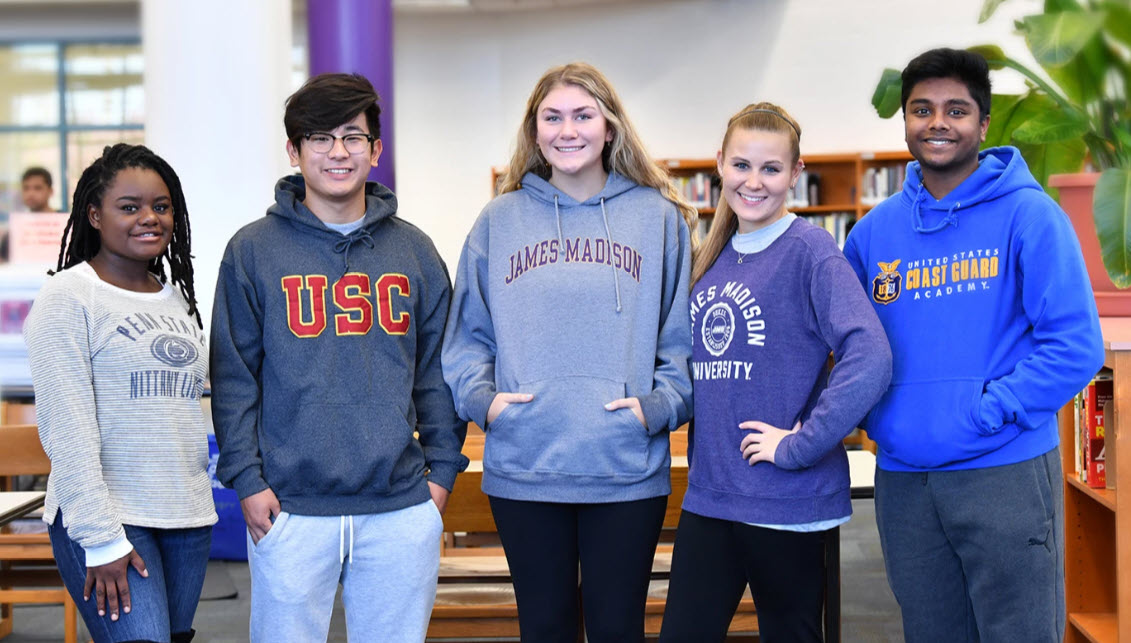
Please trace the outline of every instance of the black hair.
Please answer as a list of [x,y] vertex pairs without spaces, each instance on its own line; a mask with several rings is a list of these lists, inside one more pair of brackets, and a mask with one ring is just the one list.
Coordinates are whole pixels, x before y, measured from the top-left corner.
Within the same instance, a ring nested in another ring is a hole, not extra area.
[[901,75],[901,106],[905,114],[908,99],[914,86],[920,82],[935,78],[953,78],[964,84],[980,110],[980,121],[990,116],[991,96],[991,87],[988,64],[981,55],[965,50],[946,48],[938,48],[924,52],[908,63]]
[[189,306],[188,313],[196,317],[199,327],[203,326],[194,291],[190,227],[186,202],[179,178],[168,163],[145,146],[120,143],[104,148],[102,155],[84,170],[78,182],[72,201],[72,210],[63,234],[57,268],[50,275],[95,257],[101,248],[100,232],[90,224],[89,213],[91,206],[100,207],[105,191],[120,171],[129,168],[148,169],[158,174],[170,192],[174,222],[171,242],[162,256],[150,261],[149,270],[164,284],[167,280],[163,259],[168,261],[172,282],[177,285]]
[[296,149],[301,151],[300,143],[303,136],[313,132],[328,132],[352,120],[364,112],[371,136],[380,139],[380,132],[378,96],[369,80],[360,74],[324,73],[308,79],[303,86],[287,99],[285,105],[284,124],[287,136]]
[[21,177],[21,183],[27,181],[29,178],[38,177],[42,178],[50,189],[53,185],[53,179],[51,173],[45,168],[37,166],[27,168]]

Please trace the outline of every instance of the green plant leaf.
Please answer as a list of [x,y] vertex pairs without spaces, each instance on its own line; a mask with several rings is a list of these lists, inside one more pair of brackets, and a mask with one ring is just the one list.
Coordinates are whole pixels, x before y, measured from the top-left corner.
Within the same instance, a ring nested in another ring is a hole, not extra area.
[[978,22],[980,24],[985,22],[989,19],[1004,0],[985,0],[979,15]]
[[1012,132],[1023,120],[1016,122],[1010,127],[1019,104],[1025,97],[1021,95],[1010,95],[996,94],[991,96],[991,118],[983,147],[993,147],[1010,144],[1012,139]]
[[1001,61],[1008,59],[1004,52],[999,46],[993,45],[978,45],[978,46],[967,47],[967,51],[980,55],[986,60],[988,65],[991,70],[999,70],[1005,68]]
[[1106,74],[1114,61],[1108,47],[1101,38],[1091,38],[1076,56],[1062,66],[1045,69],[1049,76],[1071,102],[1082,106],[1088,104],[1102,94]]
[[1113,283],[1120,288],[1131,288],[1131,168],[1112,168],[1104,171],[1097,182],[1093,199],[1093,215],[1104,265]]
[[872,104],[881,118],[890,118],[901,108],[901,71],[889,68],[885,68],[872,98]]
[[1105,32],[1113,38],[1127,46],[1131,46],[1131,7],[1126,2],[1122,3],[1109,1],[1100,5],[1107,15],[1104,24]]
[[1013,139],[1020,143],[1043,144],[1081,138],[1089,129],[1089,123],[1081,114],[1069,111],[1053,110],[1043,112],[1019,125],[1012,133]]
[[1073,58],[1099,31],[1105,19],[1105,13],[1097,11],[1063,11],[1056,13],[1048,13],[1026,17],[1021,22],[1026,41],[1035,59],[1044,67],[1051,68],[1063,65]]
[[1056,198],[1056,191],[1048,187],[1047,182],[1048,176],[1053,174],[1074,173],[1082,170],[1087,148],[1083,141],[1078,139],[1045,144],[1030,144],[1018,143],[1017,146],[1035,178],[1052,197]]
[[1013,132],[1027,122],[1047,112],[1057,110],[1057,105],[1053,100],[1043,93],[1032,91],[1023,95],[993,95],[991,101],[991,116],[984,146],[994,146],[1015,144]]

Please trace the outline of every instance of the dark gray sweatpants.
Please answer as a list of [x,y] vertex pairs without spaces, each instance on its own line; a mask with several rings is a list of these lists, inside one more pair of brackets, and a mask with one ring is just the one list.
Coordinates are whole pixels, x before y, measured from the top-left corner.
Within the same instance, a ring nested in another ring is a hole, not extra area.
[[902,611],[905,638],[909,643],[966,641],[988,643],[1013,642],[1035,643],[1063,641],[1065,622],[1064,567],[1064,482],[1058,449],[1053,449],[1044,455],[1011,465],[980,469],[915,473],[876,470],[876,515],[889,583]]

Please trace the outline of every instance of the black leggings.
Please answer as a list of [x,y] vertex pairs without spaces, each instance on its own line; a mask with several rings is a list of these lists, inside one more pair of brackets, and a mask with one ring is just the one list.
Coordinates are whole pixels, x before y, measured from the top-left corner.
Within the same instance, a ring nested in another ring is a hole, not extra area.
[[660,639],[661,643],[723,641],[747,583],[757,610],[760,640],[766,643],[785,642],[819,642],[823,640],[821,623],[824,587],[824,532],[801,533],[756,527],[736,522],[711,518],[684,511],[681,515],[674,548],[670,584]]
[[594,504],[573,504],[520,501],[489,497],[490,504],[508,562],[516,594],[522,641],[577,643],[579,599],[578,571],[580,562],[580,603],[583,609],[586,633],[591,643],[643,642],[645,604],[652,563],[667,504],[666,495],[637,501]]

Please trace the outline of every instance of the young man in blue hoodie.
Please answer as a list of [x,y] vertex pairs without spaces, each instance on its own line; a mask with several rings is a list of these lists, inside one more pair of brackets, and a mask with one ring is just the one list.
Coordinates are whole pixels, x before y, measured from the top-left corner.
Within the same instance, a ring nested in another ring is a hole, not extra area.
[[302,172],[279,180],[268,215],[240,229],[228,244],[220,268],[212,326],[212,412],[220,450],[217,478],[238,492],[247,525],[252,587],[251,640],[325,641],[339,581],[351,640],[423,641],[437,584],[441,514],[456,476],[468,463],[460,452],[467,428],[455,414],[451,393],[441,376],[440,349],[452,290],[446,269],[428,236],[396,215],[397,199],[386,187],[365,180],[381,154],[377,96],[369,82],[359,75],[325,74],[313,78],[288,99],[284,118],[290,162]]
[[1105,357],[1096,309],[1077,239],[1065,214],[1034,180],[1017,148],[1003,147],[979,151],[990,119],[990,83],[985,60],[970,52],[939,48],[916,57],[901,74],[906,143],[916,161],[909,164],[903,191],[876,207],[854,227],[844,248],[886,331],[893,353],[892,384],[865,422],[879,448],[876,481],[877,520],[890,584],[901,609],[907,641],[1061,641],[1065,623],[1063,563],[1063,477],[1058,449],[1057,411],[1096,374]]

